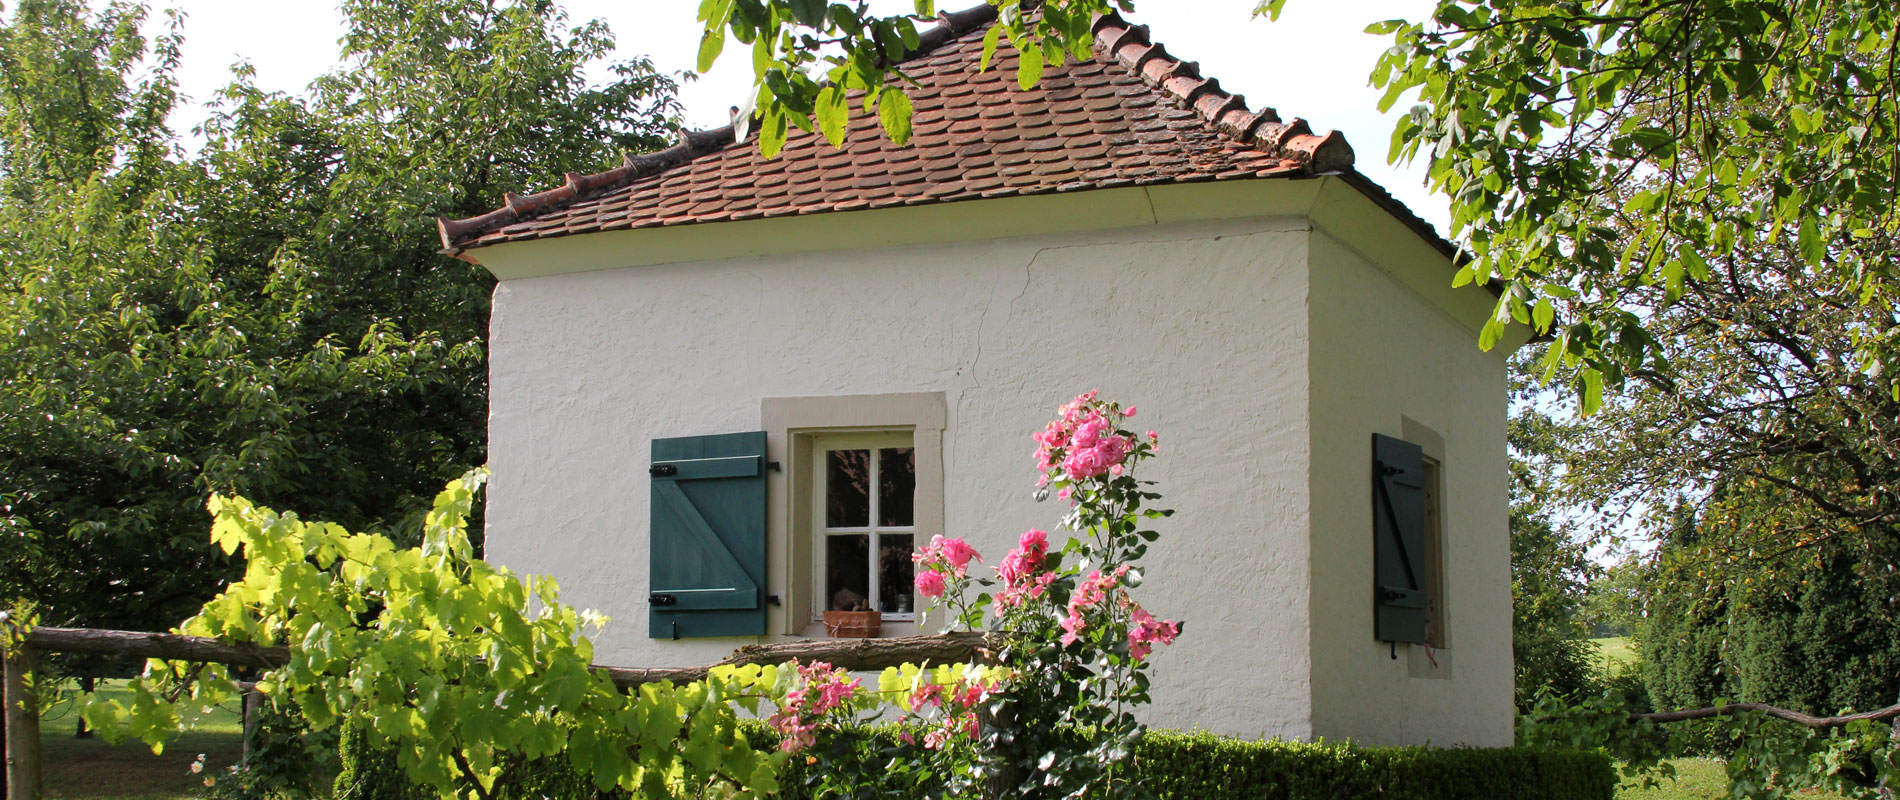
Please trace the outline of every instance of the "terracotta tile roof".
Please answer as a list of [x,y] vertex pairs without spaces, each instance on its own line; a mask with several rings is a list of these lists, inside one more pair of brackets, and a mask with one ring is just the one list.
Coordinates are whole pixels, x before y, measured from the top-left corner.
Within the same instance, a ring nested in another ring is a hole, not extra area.
[[996,16],[988,4],[942,16],[900,68],[919,85],[912,87],[914,136],[900,148],[883,136],[874,114],[854,118],[843,149],[834,148],[818,134],[793,131],[779,159],[761,158],[755,136],[736,144],[732,127],[683,134],[678,145],[656,154],[631,157],[618,168],[591,175],[569,174],[565,186],[528,196],[507,194],[505,207],[474,218],[437,221],[448,253],[499,243],[584,233],[1154,184],[1352,172],[1353,152],[1336,130],[1316,135],[1302,119],[1281,120],[1271,108],[1253,112],[1244,101],[1149,39],[1147,30],[1111,13],[1097,20],[1094,58],[1047,71],[1038,87],[1025,91],[1015,85],[1015,52],[1000,47],[989,71],[977,72],[984,32]]

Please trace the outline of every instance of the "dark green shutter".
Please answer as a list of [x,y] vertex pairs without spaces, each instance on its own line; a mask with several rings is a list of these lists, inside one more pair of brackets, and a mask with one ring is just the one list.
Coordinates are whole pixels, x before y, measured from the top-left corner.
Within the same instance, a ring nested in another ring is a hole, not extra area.
[[1425,555],[1425,498],[1426,484],[1422,450],[1418,445],[1375,433],[1373,440],[1375,567],[1375,635],[1378,641],[1425,643],[1429,600]]
[[762,635],[766,628],[764,595],[766,552],[765,432],[653,439],[650,473],[651,499],[649,606],[650,637],[671,638]]

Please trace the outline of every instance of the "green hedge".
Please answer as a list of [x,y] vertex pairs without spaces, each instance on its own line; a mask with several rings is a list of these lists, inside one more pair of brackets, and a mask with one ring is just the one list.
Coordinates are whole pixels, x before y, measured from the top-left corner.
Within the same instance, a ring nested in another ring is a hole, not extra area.
[[1505,748],[1486,749],[1380,748],[1274,741],[1245,741],[1205,734],[1155,732],[1137,750],[1139,782],[1162,799],[1239,798],[1270,800],[1301,800],[1325,798],[1390,798],[1394,800],[1450,800],[1454,798],[1524,798],[1609,800],[1618,780],[1609,758],[1596,753]]
[[[1151,732],[1137,751],[1136,780],[1160,800],[1332,800],[1336,798],[1379,798],[1383,800],[1451,800],[1467,798],[1521,798],[1525,800],[1611,800],[1618,780],[1609,758],[1597,753],[1509,748],[1481,749],[1385,748],[1275,741],[1244,741],[1205,733]],[[369,752],[361,735],[344,737],[344,773],[338,778],[336,800],[435,800],[432,796],[407,784],[391,756]],[[518,800],[546,797],[550,800],[598,800],[603,797],[557,762],[543,762],[512,769],[497,797]],[[806,764],[793,758],[782,778],[785,800],[812,800],[803,786]],[[753,732],[756,745],[771,746],[770,733]],[[888,731],[866,731],[867,737],[889,744]]]

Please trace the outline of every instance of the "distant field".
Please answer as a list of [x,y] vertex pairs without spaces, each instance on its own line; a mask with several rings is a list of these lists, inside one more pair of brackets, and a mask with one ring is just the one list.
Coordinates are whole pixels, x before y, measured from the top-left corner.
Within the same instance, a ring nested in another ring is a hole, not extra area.
[[1628,637],[1610,637],[1590,640],[1596,648],[1598,655],[1597,663],[1603,665],[1611,672],[1618,672],[1635,664],[1638,658]]
[[[47,800],[184,800],[205,795],[204,778],[222,774],[239,756],[241,726],[235,708],[217,710],[192,732],[168,744],[161,755],[154,755],[148,746],[134,741],[114,747],[97,737],[83,740],[73,737],[77,716],[71,703],[57,703],[44,710],[42,726],[42,743]],[[129,701],[129,695],[118,682],[109,682],[100,689],[103,695]],[[189,767],[202,753],[206,757],[203,773],[193,774]]]

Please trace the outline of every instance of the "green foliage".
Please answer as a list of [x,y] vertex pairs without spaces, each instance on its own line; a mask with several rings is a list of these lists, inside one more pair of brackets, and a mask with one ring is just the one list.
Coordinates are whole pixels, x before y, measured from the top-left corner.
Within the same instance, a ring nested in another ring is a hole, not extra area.
[[1656,585],[1664,589],[1648,597],[1649,616],[1640,634],[1644,655],[1641,668],[1648,694],[1657,708],[1668,709],[1702,707],[1731,694],[1722,671],[1723,649],[1727,634],[1725,597],[1700,595],[1689,590],[1702,583],[1687,580],[1670,590],[1671,583],[1660,582]]
[[673,84],[642,59],[615,65],[609,83],[589,85],[582,70],[609,52],[613,39],[598,22],[572,27],[552,3],[467,0],[352,0],[341,67],[296,96],[264,92],[241,64],[199,130],[203,146],[191,153],[164,123],[174,109],[179,33],[174,25],[149,44],[138,35],[143,7],[117,2],[95,10],[79,0],[25,0],[0,29],[0,330],[0,473],[8,477],[0,502],[0,596],[35,598],[49,623],[160,630],[194,611],[236,568],[200,537],[204,496],[223,491],[301,508],[349,527],[414,531],[440,483],[485,460],[487,276],[480,268],[436,254],[431,216],[479,214],[507,190],[558,180],[563,170],[604,167],[626,149],[660,146],[674,108]]
[[[1426,22],[1390,21],[1369,28],[1394,40],[1372,74],[1387,107],[1414,93],[1421,102],[1393,131],[1392,158],[1427,160],[1431,184],[1452,201],[1452,231],[1476,256],[1461,269],[1458,282],[1501,280],[1507,285],[1482,339],[1493,343],[1513,320],[1556,335],[1547,366],[1570,365],[1587,411],[1600,403],[1601,387],[1663,366],[1655,325],[1636,305],[1663,308],[1722,267],[1748,269],[1750,255],[1784,243],[1805,272],[1875,308],[1888,309],[1897,295],[1887,267],[1900,222],[1892,210],[1900,179],[1900,97],[1894,71],[1900,52],[1900,10],[1884,0],[1728,0],[1662,4],[1643,0],[1488,0],[1478,3],[1443,0]],[[1884,363],[1897,355],[1882,331],[1857,338],[1861,367]],[[1639,297],[1652,289],[1662,294],[1660,306]],[[1566,312],[1568,324],[1556,325],[1554,306]]]
[[[1204,733],[1151,732],[1136,746],[1131,781],[1157,800],[1330,800],[1342,797],[1388,797],[1400,800],[1440,800],[1517,797],[1547,800],[1609,800],[1615,791],[1616,773],[1608,758],[1596,753],[1566,750],[1383,748],[1321,743],[1241,740]],[[917,760],[917,745],[905,743],[894,725],[850,729],[828,736],[817,764],[796,760],[785,769],[783,800],[854,795],[822,795],[814,791],[818,774],[835,771],[865,775],[873,792],[857,796],[897,800],[936,798],[940,787],[878,783],[888,764]],[[336,800],[422,800],[422,795],[386,787],[375,791],[340,791]],[[771,747],[777,740],[764,726],[748,726],[754,747]],[[354,755],[346,744],[345,763],[372,763],[359,749]],[[539,767],[558,786],[561,766],[551,763]],[[549,792],[551,798],[586,797]],[[400,778],[385,765],[382,775]]]
[[1549,691],[1568,698],[1598,691],[1600,677],[1581,610],[1595,569],[1586,548],[1569,527],[1555,523],[1547,506],[1552,495],[1550,463],[1560,452],[1554,420],[1520,393],[1506,432],[1512,457],[1510,519],[1513,619],[1512,632],[1516,701],[1520,712],[1528,710],[1537,695]]
[[[422,546],[401,550],[388,538],[264,509],[238,498],[214,497],[212,540],[227,553],[244,552],[247,572],[179,628],[187,634],[290,648],[290,663],[264,673],[256,683],[274,709],[297,715],[314,730],[357,726],[372,747],[391,746],[406,777],[447,795],[462,789],[488,799],[512,761],[558,758],[602,790],[616,787],[650,796],[757,796],[774,791],[781,755],[753,751],[738,728],[737,709],[757,712],[759,698],[781,683],[776,667],[721,667],[700,684],[647,684],[627,695],[591,666],[593,650],[582,629],[601,620],[560,603],[552,579],[524,580],[474,558],[465,527],[486,472],[477,470],[448,485],[426,518]],[[215,705],[233,700],[234,687],[223,667],[154,661],[131,687],[132,703],[98,699],[86,707],[87,720],[113,740],[134,736],[160,749],[167,738]]]
[[[859,97],[861,113],[876,112],[886,136],[901,146],[909,140],[912,106],[902,86],[908,80],[897,65],[919,47],[918,28],[936,15],[935,0],[916,0],[913,13],[876,16],[864,4],[828,3],[823,0],[702,0],[697,15],[703,26],[698,58],[698,70],[707,71],[723,51],[728,38],[750,47],[756,90],[739,125],[757,125],[763,155],[774,158],[783,145],[788,124],[810,132],[815,126],[835,145],[840,145],[853,108],[846,93]],[[1020,53],[1018,80],[1025,89],[1035,85],[1046,67],[1090,56],[1092,15],[1115,8],[1132,9],[1132,0],[1049,0],[1036,5],[1013,0],[993,0],[1001,19],[985,40],[984,69],[1004,39]]]
[[322,785],[323,776],[335,774],[338,754],[338,736],[335,727],[314,732],[304,720],[281,709],[264,706],[256,709],[244,735],[247,747],[225,775],[212,775],[209,796],[215,800],[282,800],[288,798],[327,798],[327,787]]
[[1709,574],[1722,567],[1676,549],[1665,549],[1660,578],[1649,586],[1650,617],[1643,631],[1646,676],[1650,691],[1662,707],[1689,707],[1712,704],[1719,698],[1768,703],[1816,714],[1884,707],[1900,699],[1900,616],[1895,612],[1894,578],[1885,574],[1868,574],[1857,560],[1837,551],[1824,551],[1806,565],[1784,567],[1772,582],[1719,581]]
[[[918,48],[918,29],[937,13],[935,0],[915,0],[912,13],[875,15],[868,5],[820,0],[701,0],[696,17],[703,25],[697,60],[698,71],[707,71],[725,50],[728,38],[750,47],[755,91],[737,125],[758,127],[763,155],[774,158],[784,144],[788,126],[821,131],[834,146],[840,146],[852,111],[845,94],[854,92],[862,99],[861,112],[877,112],[883,131],[900,146],[910,138],[912,108],[903,87],[908,78],[896,66]],[[1135,0],[988,0],[998,11],[999,22],[986,33],[980,67],[987,71],[1005,41],[1019,53],[1018,84],[1025,90],[1036,85],[1047,68],[1090,57],[1094,16],[1112,11],[1133,12]],[[1286,0],[1260,0],[1254,14],[1277,18]]]
[[1638,630],[1643,620],[1642,594],[1646,565],[1640,557],[1626,556],[1605,568],[1587,587],[1579,614],[1591,637],[1597,638],[1630,636]]
[[[436,800],[441,796],[436,790],[410,782],[392,748],[374,746],[371,735],[360,728],[352,727],[343,729],[339,751],[342,766],[331,789],[330,800]],[[532,761],[511,757],[504,762],[501,772],[489,790],[491,798],[498,800],[627,800],[632,794],[621,790],[601,791],[588,779],[559,758],[548,758]]]
[[[981,787],[988,793],[1030,798],[1133,797],[1140,791],[1131,781],[1128,763],[1147,729],[1136,713],[1151,700],[1147,658],[1155,646],[1173,643],[1182,625],[1153,617],[1131,595],[1144,579],[1139,562],[1160,533],[1148,527],[1174,512],[1152,506],[1161,499],[1152,482],[1136,478],[1139,463],[1157,454],[1157,434],[1139,435],[1122,427],[1136,412],[1089,391],[1058,408],[1057,417],[1037,434],[1038,500],[1053,494],[1070,503],[1061,526],[1073,534],[1058,552],[1051,550],[1046,532],[1031,528],[996,566],[997,580],[968,577],[964,542],[936,540],[918,555],[920,593],[939,597],[931,611],[943,606],[952,626],[989,631],[992,657],[1003,671],[996,691],[976,691],[982,719],[945,719],[946,730],[926,734],[925,744],[947,736],[953,747],[925,747],[929,769],[953,796]],[[966,597],[970,585],[998,590]],[[935,590],[923,590],[929,578],[939,578]],[[889,689],[908,684],[900,674]]]
[[[1872,800],[1882,795],[1881,785],[1900,780],[1900,741],[1893,738],[1890,724],[1862,721],[1815,730],[1749,710],[1707,721],[1730,746],[1727,762],[1730,798],[1764,800],[1801,796],[1813,790]],[[1631,720],[1630,711],[1618,698],[1606,697],[1571,703],[1546,695],[1519,722],[1519,741],[1523,746],[1547,749],[1598,750],[1621,762],[1624,777],[1649,787],[1676,777],[1672,760],[1687,755],[1703,744],[1710,731],[1700,726],[1685,727],[1680,721],[1662,724],[1646,719]]]
[[1537,797],[1610,799],[1615,789],[1615,772],[1607,759],[1595,753],[1557,750],[1485,749],[1375,748],[1320,743],[1243,741],[1204,734],[1158,732],[1150,735],[1137,751],[1137,782],[1163,798],[1335,798],[1342,797],[1443,798]]
[[1595,664],[1594,650],[1578,614],[1588,567],[1587,555],[1544,517],[1520,509],[1511,514],[1513,594],[1513,620],[1512,639],[1518,709],[1527,711],[1538,693],[1546,690],[1573,697],[1598,690],[1600,676]]

